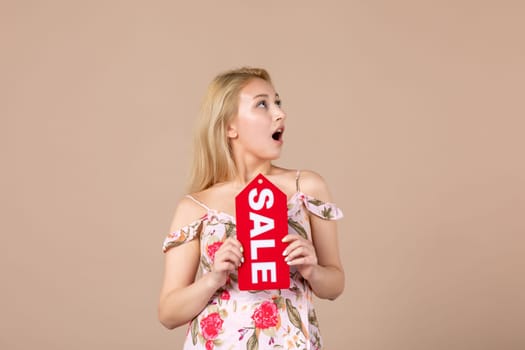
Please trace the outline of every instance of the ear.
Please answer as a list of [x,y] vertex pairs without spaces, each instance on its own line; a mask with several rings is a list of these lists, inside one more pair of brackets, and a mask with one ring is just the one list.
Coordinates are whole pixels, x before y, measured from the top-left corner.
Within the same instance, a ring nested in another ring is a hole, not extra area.
[[231,139],[234,139],[238,137],[238,133],[235,126],[236,125],[230,124],[227,127],[227,137]]

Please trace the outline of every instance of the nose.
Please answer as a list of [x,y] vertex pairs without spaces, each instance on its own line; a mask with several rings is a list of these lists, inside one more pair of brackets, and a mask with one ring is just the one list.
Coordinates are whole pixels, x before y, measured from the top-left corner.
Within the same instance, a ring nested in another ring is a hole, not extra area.
[[274,113],[274,117],[275,121],[278,121],[286,119],[286,113],[282,110],[280,108],[276,108],[275,112]]

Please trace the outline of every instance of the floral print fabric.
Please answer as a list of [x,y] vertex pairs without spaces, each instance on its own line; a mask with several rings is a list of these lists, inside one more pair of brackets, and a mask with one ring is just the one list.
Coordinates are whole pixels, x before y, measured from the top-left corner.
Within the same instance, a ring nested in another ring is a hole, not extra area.
[[[184,346],[184,350],[193,349],[245,349],[249,350],[264,349],[308,349],[317,350],[323,348],[315,311],[312,304],[313,293],[309,285],[296,270],[293,266],[290,270],[290,289],[255,291],[239,291],[236,272],[231,274],[226,284],[216,292],[207,305],[190,323]],[[228,214],[209,209],[203,217],[175,232],[168,234],[162,247],[164,252],[183,243],[200,238],[201,259],[200,268],[203,274],[210,272],[215,253],[226,238],[236,234],[235,225],[235,218]],[[327,220],[336,220],[343,216],[342,212],[332,203],[323,202],[297,191],[288,202],[288,221],[289,233],[294,233],[311,240],[311,232],[308,216],[308,212]]]

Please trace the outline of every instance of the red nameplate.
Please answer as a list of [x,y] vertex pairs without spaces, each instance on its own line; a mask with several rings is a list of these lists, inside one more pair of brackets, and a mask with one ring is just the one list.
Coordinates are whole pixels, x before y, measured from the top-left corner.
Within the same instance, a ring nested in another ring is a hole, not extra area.
[[282,238],[287,235],[288,230],[287,217],[287,196],[260,173],[255,179],[246,186],[236,197],[236,221],[237,237],[244,249],[244,263],[238,268],[238,284],[240,290],[288,289],[290,283],[289,266],[284,260],[283,252],[287,245],[282,242]]

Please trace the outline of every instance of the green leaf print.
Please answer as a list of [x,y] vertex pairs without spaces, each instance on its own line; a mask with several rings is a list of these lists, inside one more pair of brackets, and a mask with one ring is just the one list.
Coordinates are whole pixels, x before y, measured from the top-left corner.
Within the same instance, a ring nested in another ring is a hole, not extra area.
[[308,239],[307,234],[304,228],[296,221],[291,218],[289,218],[288,221],[289,226],[290,226],[301,236],[306,239]]
[[323,217],[327,219],[331,219],[333,215],[332,215],[331,211],[332,209],[331,207],[327,207],[323,209],[321,213]]
[[226,228],[225,234],[227,238],[228,238],[232,236],[236,233],[236,227],[234,223],[230,222],[226,222],[223,224],[227,227]]
[[220,317],[223,319],[227,318],[228,317],[228,313],[226,309],[220,309],[219,312]]
[[195,317],[192,322],[191,329],[191,334],[193,346],[197,344],[199,326],[198,325],[198,319],[199,318]]
[[313,340],[314,338],[313,342],[315,346],[315,347],[320,349],[321,347],[321,340],[319,334],[315,333],[313,335]]
[[274,298],[274,302],[279,309],[282,309],[284,306],[284,301],[282,297],[281,296]]
[[309,323],[317,327],[319,327],[319,325],[317,319],[316,314],[314,310],[315,309],[310,309],[308,313],[308,315]]
[[209,271],[211,271],[211,266],[208,262],[206,257],[203,255],[202,254],[200,261],[202,266],[204,270]]
[[258,340],[256,334],[256,332],[254,332],[252,336],[248,339],[247,344],[247,350],[258,350]]
[[325,203],[317,199],[309,199],[308,202],[316,206],[320,206],[321,205]]
[[304,334],[303,329],[303,327],[300,315],[298,311],[293,305],[291,300],[287,298],[286,300],[286,304],[288,316],[290,320],[290,322]]
[[209,304],[206,308],[206,309],[208,313],[208,314],[215,313],[215,312],[219,313],[220,311],[219,307],[215,304]]

